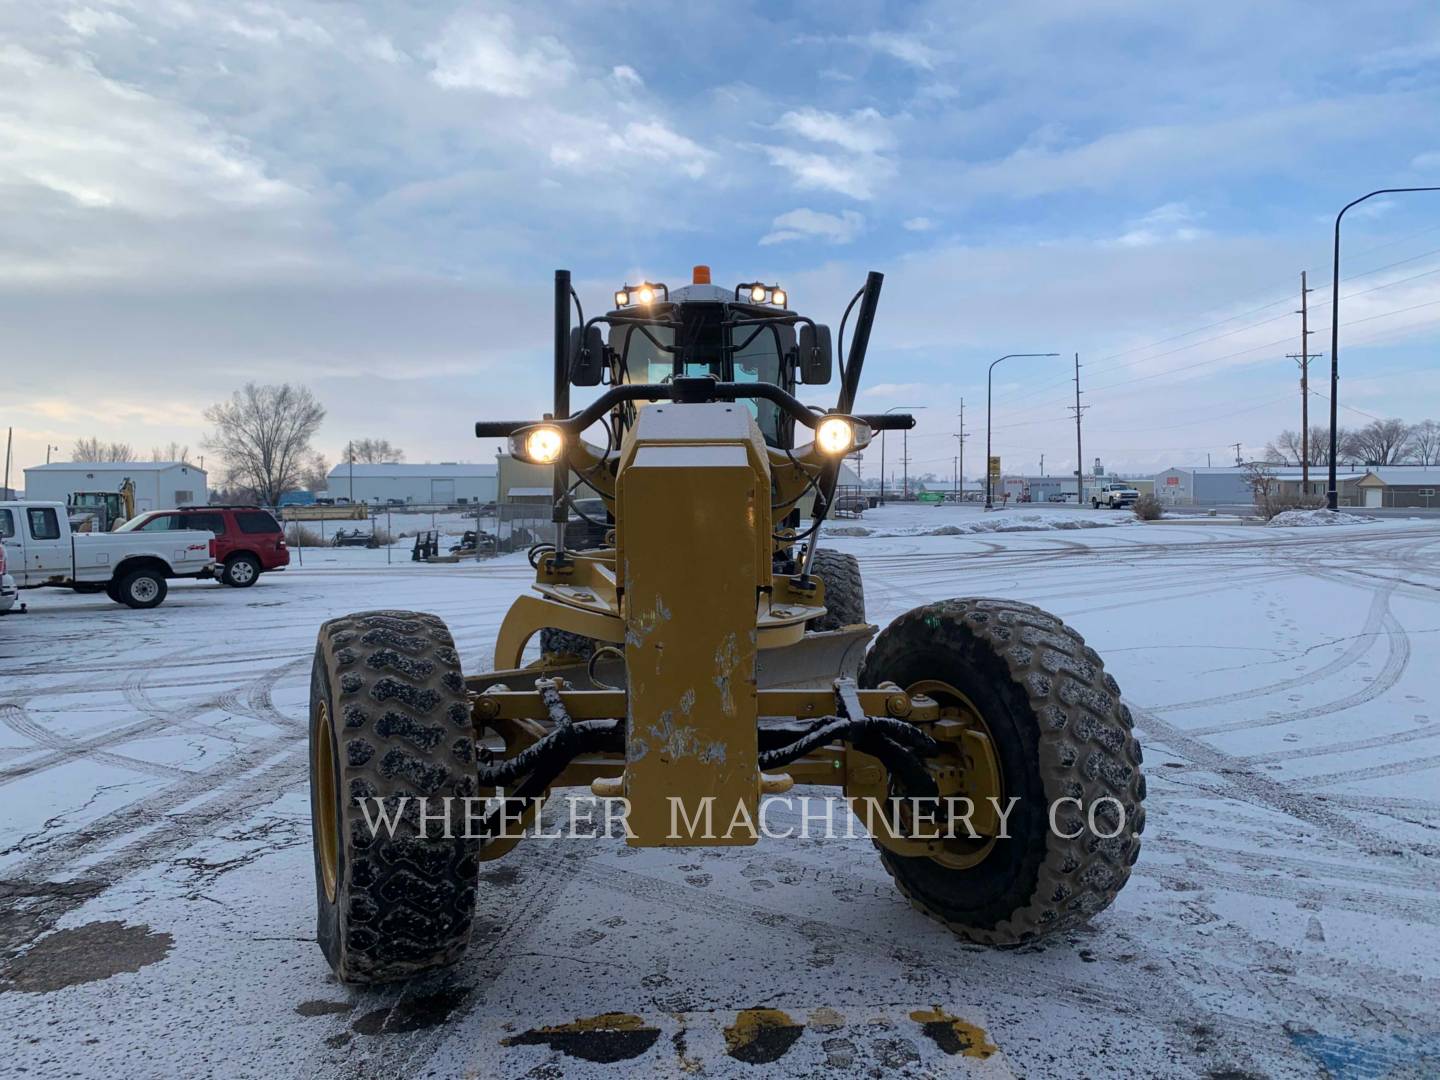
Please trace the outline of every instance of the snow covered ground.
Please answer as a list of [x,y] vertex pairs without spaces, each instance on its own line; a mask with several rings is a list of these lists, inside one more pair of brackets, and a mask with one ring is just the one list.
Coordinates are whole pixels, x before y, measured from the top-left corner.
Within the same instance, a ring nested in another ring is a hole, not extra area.
[[[0,1076],[249,1077],[684,1075],[1367,1077],[1440,1075],[1440,569],[1440,522],[1391,521],[1326,530],[1202,523],[925,536],[938,525],[974,526],[987,518],[972,507],[890,507],[856,522],[874,533],[831,541],[861,558],[873,622],[940,596],[991,595],[1030,600],[1070,620],[1102,654],[1134,710],[1146,749],[1149,823],[1135,877],[1113,906],[1082,930],[1012,952],[966,947],[904,904],[864,841],[772,840],[753,848],[639,852],[616,841],[528,842],[484,870],[476,944],[454,971],[402,989],[348,990],[334,982],[315,943],[304,724],[313,636],[321,620],[358,608],[409,607],[436,612],[452,625],[468,671],[481,667],[504,609],[531,577],[522,556],[428,567],[364,549],[326,550],[246,591],[183,582],[158,610],[132,613],[101,597],[31,591],[31,615],[0,619],[0,1023],[7,1036]],[[782,1011],[791,1021],[745,1059],[728,1056],[725,1029],[755,1007]],[[990,1057],[952,1056],[935,1009],[977,1028]],[[543,1029],[606,1013],[633,1014],[634,1029],[609,1038]],[[1057,507],[1025,512],[1072,522],[1095,514]]]

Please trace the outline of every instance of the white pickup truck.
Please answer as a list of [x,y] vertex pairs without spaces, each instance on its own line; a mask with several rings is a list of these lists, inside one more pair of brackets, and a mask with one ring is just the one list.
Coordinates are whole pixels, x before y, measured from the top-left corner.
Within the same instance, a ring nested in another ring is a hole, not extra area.
[[1103,507],[1118,509],[1132,506],[1140,497],[1140,492],[1128,484],[1117,482],[1109,482],[1092,492],[1092,508],[1097,509]]
[[9,571],[19,588],[61,587],[80,592],[105,592],[112,600],[132,608],[154,608],[165,599],[170,578],[211,576],[215,572],[213,535],[210,531],[188,530],[166,532],[72,533],[63,502],[0,501],[0,539],[3,543]]

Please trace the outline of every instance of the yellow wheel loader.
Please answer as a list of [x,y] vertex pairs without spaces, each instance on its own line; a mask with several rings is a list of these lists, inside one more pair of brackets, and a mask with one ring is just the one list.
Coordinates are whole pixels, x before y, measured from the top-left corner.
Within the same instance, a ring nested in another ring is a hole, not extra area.
[[[553,467],[554,542],[533,550],[534,593],[518,598],[500,625],[491,672],[465,675],[450,632],[435,615],[391,610],[356,613],[323,625],[314,658],[310,715],[310,761],[319,943],[340,980],[363,983],[405,978],[455,962],[470,939],[480,863],[503,856],[536,827],[543,801],[558,789],[587,787],[631,846],[752,845],[765,833],[766,802],[799,783],[840,799],[836,831],[862,824],[903,895],[968,940],[1005,947],[1078,924],[1109,904],[1128,878],[1144,823],[1140,748],[1117,686],[1079,634],[1039,608],[998,598],[940,599],[902,615],[881,632],[867,622],[856,560],[824,548],[821,525],[833,505],[840,462],[883,428],[910,428],[911,417],[852,412],[883,279],[873,272],[845,310],[836,350],[828,328],[791,309],[783,289],[757,281],[720,288],[700,266],[687,287],[645,282],[616,291],[613,309],[586,320],[566,270],[555,274],[553,409],[538,421],[476,423],[476,437],[507,438],[516,458]],[[605,505],[604,547],[576,550],[565,538],[580,491]],[[800,387],[829,385],[838,355],[838,402],[827,411],[800,403]],[[571,387],[597,388],[590,403],[572,410]]]

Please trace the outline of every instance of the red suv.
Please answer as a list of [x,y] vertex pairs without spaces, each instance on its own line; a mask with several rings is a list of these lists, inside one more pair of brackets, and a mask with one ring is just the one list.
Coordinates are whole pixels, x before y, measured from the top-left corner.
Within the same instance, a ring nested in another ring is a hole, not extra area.
[[215,578],[224,584],[241,588],[253,585],[262,572],[282,569],[289,564],[290,558],[282,527],[270,512],[257,506],[210,505],[146,512],[126,524],[127,531],[169,531],[183,529],[207,530],[215,534],[214,556],[220,567]]

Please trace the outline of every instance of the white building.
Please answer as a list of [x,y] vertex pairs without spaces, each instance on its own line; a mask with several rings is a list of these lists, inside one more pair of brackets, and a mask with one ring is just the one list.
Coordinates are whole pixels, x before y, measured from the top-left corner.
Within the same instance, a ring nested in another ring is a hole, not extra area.
[[334,467],[328,475],[328,495],[332,498],[343,498],[359,503],[386,505],[402,504],[428,506],[470,505],[494,502],[497,496],[497,470],[494,464],[429,463],[423,464],[368,464],[344,462]]
[[116,462],[112,463],[60,462],[25,469],[26,498],[44,501],[68,501],[74,492],[118,492],[127,478],[135,484],[135,512],[209,503],[209,494],[206,470],[186,462]]

